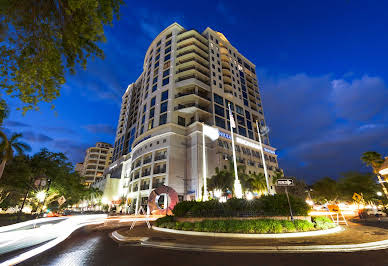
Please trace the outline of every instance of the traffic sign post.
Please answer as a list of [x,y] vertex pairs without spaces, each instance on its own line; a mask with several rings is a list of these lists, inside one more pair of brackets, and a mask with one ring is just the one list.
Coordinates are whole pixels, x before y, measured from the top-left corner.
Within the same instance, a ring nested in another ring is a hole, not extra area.
[[294,180],[292,179],[278,179],[276,183],[277,186],[281,187],[285,187],[285,191],[287,198],[289,206],[291,219],[294,223],[294,220],[292,210],[291,204],[289,199],[288,190],[287,188],[290,186],[294,186]]

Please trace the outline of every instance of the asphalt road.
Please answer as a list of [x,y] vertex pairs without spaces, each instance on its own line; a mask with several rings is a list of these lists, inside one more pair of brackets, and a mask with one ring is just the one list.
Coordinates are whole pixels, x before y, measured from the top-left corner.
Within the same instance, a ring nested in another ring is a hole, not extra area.
[[92,230],[88,228],[84,228],[77,231],[69,238],[55,247],[22,263],[21,265],[87,265],[158,265],[170,265],[168,266],[179,265],[187,266],[196,265],[227,266],[238,265],[310,265],[316,266],[321,265],[339,265],[343,266],[352,265],[388,265],[388,250],[353,253],[324,253],[302,254],[254,254],[220,253],[196,252],[178,251],[144,247],[120,245],[113,241],[108,235],[113,230]]

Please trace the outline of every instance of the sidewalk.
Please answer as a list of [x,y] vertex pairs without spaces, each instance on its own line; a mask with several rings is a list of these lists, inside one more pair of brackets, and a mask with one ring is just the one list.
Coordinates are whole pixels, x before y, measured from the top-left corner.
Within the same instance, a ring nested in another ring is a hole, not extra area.
[[129,228],[124,228],[117,231],[123,238],[128,238],[128,242],[132,242],[137,239],[148,237],[148,241],[162,242],[189,245],[223,245],[240,247],[245,246],[301,246],[324,245],[360,244],[364,243],[380,241],[388,239],[388,229],[381,228],[384,223],[376,223],[365,225],[357,223],[349,222],[349,226],[343,226],[344,231],[337,233],[328,235],[308,237],[299,238],[275,239],[243,239],[221,238],[181,235],[155,231],[146,227],[144,223],[139,223],[135,228],[129,231]]

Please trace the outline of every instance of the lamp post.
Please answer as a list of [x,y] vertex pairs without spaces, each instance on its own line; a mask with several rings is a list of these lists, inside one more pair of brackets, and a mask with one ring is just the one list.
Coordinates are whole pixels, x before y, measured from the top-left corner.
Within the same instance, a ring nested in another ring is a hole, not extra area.
[[[258,121],[256,119],[256,124],[257,128],[259,141],[260,145],[260,149],[262,157],[264,172],[266,180],[266,184],[268,193],[269,195],[270,193],[269,179],[267,170],[266,165],[264,153],[263,146],[261,139],[261,134]],[[263,137],[266,133],[267,132],[263,132]]]

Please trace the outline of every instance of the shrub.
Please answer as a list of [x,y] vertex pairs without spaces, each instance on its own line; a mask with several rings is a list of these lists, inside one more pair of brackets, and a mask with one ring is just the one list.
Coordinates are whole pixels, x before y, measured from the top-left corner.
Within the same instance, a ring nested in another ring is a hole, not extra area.
[[291,221],[287,220],[283,220],[281,221],[283,228],[283,232],[295,232],[296,230],[295,224]]
[[176,222],[175,225],[175,229],[180,230],[182,230],[183,223],[181,222]]
[[184,222],[182,226],[182,230],[187,231],[191,231],[193,229],[194,225],[193,223],[188,222]]
[[174,220],[174,216],[170,216],[168,215],[163,217],[162,217],[158,219],[155,221],[156,225],[156,226],[160,226],[162,224],[169,222],[173,222]]
[[308,221],[304,220],[294,220],[295,227],[297,231],[309,231],[314,230],[314,224]]
[[175,216],[179,217],[183,217],[187,215],[187,214],[194,205],[198,203],[195,201],[183,201],[178,203],[177,203],[172,211]]
[[325,216],[318,216],[316,217],[312,217],[312,221],[316,229],[321,230],[323,230],[335,227],[335,225],[331,219]]
[[283,227],[281,221],[277,220],[265,220],[268,222],[269,226],[269,232],[272,233],[281,233],[283,231]]
[[[173,210],[174,215],[178,217],[234,217],[243,215],[241,214],[275,216],[290,216],[289,207],[286,195],[284,194],[272,195],[262,196],[261,198],[250,201],[243,199],[232,198],[225,203],[221,203],[215,200],[205,201],[206,202],[186,201],[178,203]],[[290,196],[290,200],[294,215],[299,216],[303,216],[307,215],[310,208],[306,202],[302,199]]]

